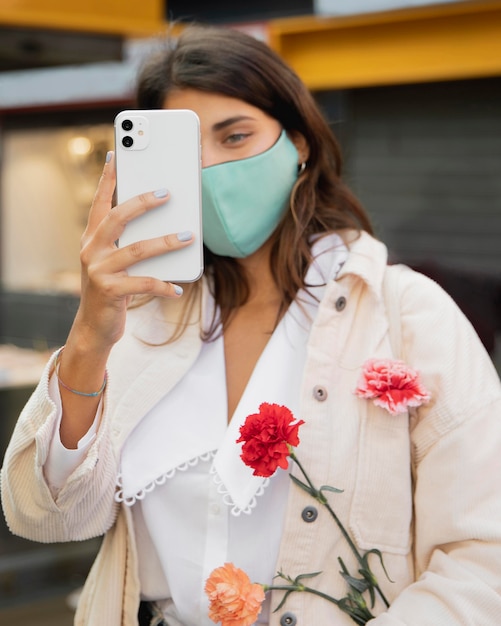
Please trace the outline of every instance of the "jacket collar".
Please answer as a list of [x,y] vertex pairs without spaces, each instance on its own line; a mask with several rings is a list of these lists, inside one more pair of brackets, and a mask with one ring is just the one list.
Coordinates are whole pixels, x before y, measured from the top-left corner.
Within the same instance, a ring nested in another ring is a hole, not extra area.
[[385,245],[364,231],[344,231],[341,234],[350,252],[347,260],[338,275],[338,280],[342,280],[346,276],[353,275],[362,279],[367,285],[377,300],[381,300],[382,287],[385,269],[387,264],[388,253]]

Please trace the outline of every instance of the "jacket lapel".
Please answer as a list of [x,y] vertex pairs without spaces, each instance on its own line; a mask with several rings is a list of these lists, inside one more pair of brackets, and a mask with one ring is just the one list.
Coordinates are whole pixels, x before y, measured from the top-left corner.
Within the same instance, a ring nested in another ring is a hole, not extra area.
[[114,348],[110,357],[110,370],[121,378],[115,386],[113,377],[109,377],[106,413],[114,416],[112,430],[115,449],[119,450],[130,433],[144,415],[184,376],[198,356],[202,344],[200,336],[199,315],[200,308],[196,306],[187,328],[179,340],[172,343],[165,343],[179,318],[181,302],[179,300],[166,302],[155,300],[140,308],[129,311],[127,324],[131,326],[122,339]]

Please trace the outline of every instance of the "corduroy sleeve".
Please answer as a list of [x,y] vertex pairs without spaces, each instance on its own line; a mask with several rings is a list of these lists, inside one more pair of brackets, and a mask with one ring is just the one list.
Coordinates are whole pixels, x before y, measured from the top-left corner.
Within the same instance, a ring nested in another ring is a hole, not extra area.
[[49,394],[49,379],[55,357],[53,356],[47,365],[41,380],[20,416],[5,455],[1,475],[1,494],[3,511],[9,528],[13,533],[31,540],[45,543],[83,540],[103,534],[112,524],[116,516],[117,506],[114,501],[114,494],[117,471],[117,464],[108,436],[108,431],[105,415],[97,436],[84,460],[70,476],[55,500],[44,477],[43,467],[48,455],[56,418],[56,408]]
[[370,622],[371,626],[462,626],[467,625],[498,626],[501,612],[501,434],[501,391],[499,379],[489,358],[470,324],[449,297],[436,284],[422,276],[410,273],[401,298],[403,359],[421,372],[424,384],[433,395],[430,403],[421,407],[412,417],[412,442],[415,465],[414,520],[414,550],[416,581],[401,592],[388,611]]

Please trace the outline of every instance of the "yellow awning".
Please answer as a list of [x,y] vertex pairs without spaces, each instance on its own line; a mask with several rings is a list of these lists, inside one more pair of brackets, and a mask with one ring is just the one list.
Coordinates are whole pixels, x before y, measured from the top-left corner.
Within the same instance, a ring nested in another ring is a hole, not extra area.
[[335,89],[390,84],[472,78],[501,75],[501,0],[452,3],[345,17],[304,17],[272,20],[268,23],[269,43],[292,66],[311,89]]

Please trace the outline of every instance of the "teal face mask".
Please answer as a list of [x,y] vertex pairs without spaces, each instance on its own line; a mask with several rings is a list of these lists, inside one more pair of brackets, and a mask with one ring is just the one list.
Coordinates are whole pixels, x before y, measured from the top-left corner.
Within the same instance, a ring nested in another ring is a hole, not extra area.
[[271,148],[260,154],[244,159],[227,162],[204,168],[202,174],[203,235],[205,245],[215,254],[238,258],[246,257],[256,251],[272,234],[288,206],[291,192],[298,175],[298,152],[284,130],[278,140]]

